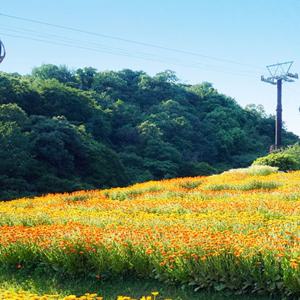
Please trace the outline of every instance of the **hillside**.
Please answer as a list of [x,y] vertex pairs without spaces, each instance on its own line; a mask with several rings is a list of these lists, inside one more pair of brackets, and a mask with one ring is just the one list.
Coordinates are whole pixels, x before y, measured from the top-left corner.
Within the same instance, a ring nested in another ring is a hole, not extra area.
[[122,188],[50,195],[33,199],[23,199],[0,203],[0,260],[2,268],[10,276],[15,273],[24,276],[36,274],[47,274],[47,278],[59,276],[60,280],[84,278],[94,281],[98,278],[105,281],[110,279],[125,278],[145,279],[154,278],[166,284],[176,283],[180,286],[189,285],[196,291],[204,289],[225,290],[242,293],[263,293],[279,295],[299,295],[300,257],[299,229],[300,211],[300,172],[282,173],[268,167],[256,167],[249,169],[242,169],[208,177],[181,178],[161,181],[153,181]]
[[[221,94],[209,83],[190,85],[180,83],[173,72],[169,71],[159,73],[152,77],[141,71],[124,70],[116,72],[112,71],[99,72],[91,67],[71,71],[64,66],[44,65],[33,70],[31,75],[22,76],[17,74],[0,73],[0,200],[40,194],[127,185],[138,182],[168,178],[211,174],[231,168],[249,165],[255,158],[266,154],[273,140],[274,128],[274,118],[266,115],[262,108],[251,105],[244,109],[238,105],[234,99]],[[283,144],[288,145],[300,140],[293,133],[283,132]]]

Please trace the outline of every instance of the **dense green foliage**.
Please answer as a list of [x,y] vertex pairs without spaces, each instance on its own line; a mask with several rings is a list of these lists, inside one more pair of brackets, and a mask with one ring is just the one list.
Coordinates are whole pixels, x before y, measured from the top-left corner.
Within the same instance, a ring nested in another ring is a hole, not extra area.
[[[85,68],[71,71],[64,66],[44,65],[34,69],[31,75],[23,76],[16,74],[0,73],[0,199],[6,199],[24,195],[121,185],[147,180],[183,176],[191,176],[212,173],[234,167],[246,166],[258,156],[264,155],[272,143],[274,128],[274,119],[266,115],[261,107],[250,105],[243,110],[233,99],[219,93],[208,83],[193,85],[187,85],[180,83],[173,72],[169,71],[159,73],[152,77],[141,71],[124,70],[117,72],[110,71],[100,72],[93,68]],[[285,131],[283,137],[284,145],[298,142],[298,137]]]
[[[154,291],[159,291],[160,299],[188,300],[223,300],[229,298],[232,300],[270,300],[270,297],[264,295],[260,296],[256,295],[236,295],[226,292],[203,291],[195,293],[193,287],[187,287],[183,289],[175,285],[168,285],[161,283],[156,280],[147,280],[140,278],[137,280],[131,277],[127,277],[118,280],[116,285],[116,280],[100,280],[94,277],[76,278],[67,278],[57,275],[41,274],[41,272],[31,272],[27,274],[23,272],[13,273],[0,270],[0,286],[10,291],[15,290],[20,291],[24,290],[41,295],[50,294],[55,294],[63,296],[71,295],[83,295],[88,292],[101,293],[105,300],[116,300],[118,295],[131,295],[137,298],[143,295],[149,295]],[[273,296],[271,300],[279,300],[282,298]]]
[[300,144],[296,144],[293,146],[291,146],[285,149],[282,149],[277,152],[271,153],[269,155],[256,159],[253,163],[253,165],[263,165],[275,167],[282,171],[300,170]]

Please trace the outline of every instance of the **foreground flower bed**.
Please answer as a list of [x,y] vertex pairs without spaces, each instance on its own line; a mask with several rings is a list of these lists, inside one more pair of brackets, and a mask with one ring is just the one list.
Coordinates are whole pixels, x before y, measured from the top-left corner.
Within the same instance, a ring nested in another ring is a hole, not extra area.
[[299,295],[300,291],[300,172],[288,173],[269,172],[269,176],[240,170],[210,177],[184,178],[139,184],[128,188],[50,195],[33,199],[24,199],[0,203],[0,265],[12,272],[27,272],[40,271],[74,277],[82,276],[100,280],[130,276],[140,278],[154,278],[163,282],[192,286],[195,291],[203,289],[228,290],[241,293],[260,292],[272,294]]

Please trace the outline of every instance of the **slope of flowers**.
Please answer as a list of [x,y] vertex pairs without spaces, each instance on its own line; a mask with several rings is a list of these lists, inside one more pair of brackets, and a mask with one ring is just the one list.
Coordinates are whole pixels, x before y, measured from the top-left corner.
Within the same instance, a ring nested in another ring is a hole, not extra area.
[[208,177],[183,178],[138,184],[127,188],[49,195],[33,199],[24,199],[0,203],[0,265],[14,272],[41,270],[71,276],[92,276],[96,281],[119,276],[132,276],[155,279],[168,283],[175,282],[179,284],[193,286],[196,291],[202,289],[229,290],[243,292],[263,292],[274,294],[299,295],[300,289],[300,172],[286,173],[274,173],[264,176],[239,171]]

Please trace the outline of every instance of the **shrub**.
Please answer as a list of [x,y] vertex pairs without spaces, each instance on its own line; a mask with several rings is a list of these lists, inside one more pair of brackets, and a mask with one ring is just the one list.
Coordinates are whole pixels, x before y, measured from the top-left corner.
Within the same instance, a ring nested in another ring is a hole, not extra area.
[[272,153],[264,157],[259,158],[254,161],[252,165],[265,165],[275,167],[282,171],[296,170],[299,169],[299,163],[295,157],[293,155],[282,152],[278,152],[276,153]]
[[284,153],[294,156],[294,157],[298,162],[300,167],[300,143],[297,143],[297,144],[287,147],[284,151]]

